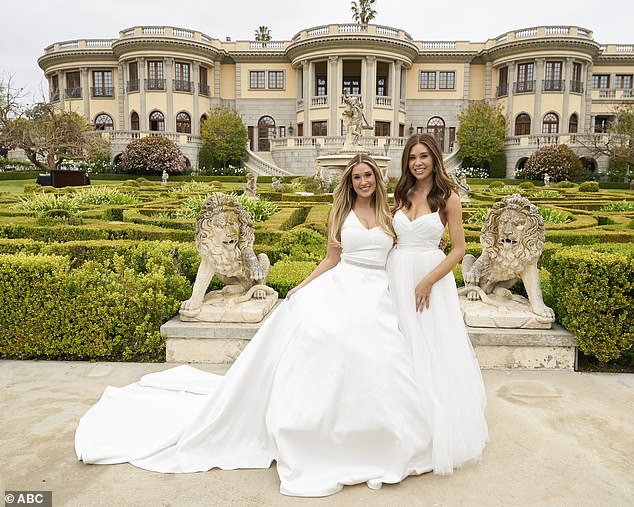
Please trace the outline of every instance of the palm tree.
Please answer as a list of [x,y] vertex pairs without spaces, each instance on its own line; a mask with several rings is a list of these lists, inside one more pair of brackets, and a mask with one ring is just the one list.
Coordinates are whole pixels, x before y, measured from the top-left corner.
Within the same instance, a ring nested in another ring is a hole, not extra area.
[[370,21],[374,19],[377,13],[372,7],[376,0],[359,0],[357,1],[351,1],[351,8],[353,15],[353,20],[358,23],[362,25],[367,25]]
[[255,40],[258,41],[263,42],[270,41],[271,39],[270,29],[266,26],[262,25],[256,30],[255,31]]

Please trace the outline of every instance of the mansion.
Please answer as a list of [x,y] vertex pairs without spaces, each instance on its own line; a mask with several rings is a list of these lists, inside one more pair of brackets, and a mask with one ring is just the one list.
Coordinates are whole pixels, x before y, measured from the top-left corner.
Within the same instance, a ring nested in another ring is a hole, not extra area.
[[[314,174],[316,157],[342,150],[345,135],[342,117],[344,91],[362,100],[366,118],[375,130],[366,132],[360,142],[371,154],[391,156],[390,175],[399,175],[400,155],[405,138],[416,131],[433,133],[450,159],[454,150],[459,113],[472,101],[485,101],[501,107],[507,119],[506,174],[510,177],[538,147],[551,143],[567,143],[581,156],[586,156],[576,138],[577,133],[604,135],[617,104],[634,103],[634,44],[603,44],[594,40],[591,30],[574,26],[540,26],[507,32],[483,42],[418,40],[401,29],[377,25],[334,24],[302,29],[289,41],[223,41],[195,30],[163,26],[138,26],[119,31],[118,38],[72,40],[50,44],[38,61],[49,83],[51,101],[80,114],[111,140],[112,157],[115,162],[129,140],[149,135],[165,135],[177,143],[192,166],[197,166],[201,123],[212,108],[223,104],[237,110],[248,130],[249,144],[247,168],[260,174]],[[607,172],[608,159],[584,159],[589,169],[601,173]]]

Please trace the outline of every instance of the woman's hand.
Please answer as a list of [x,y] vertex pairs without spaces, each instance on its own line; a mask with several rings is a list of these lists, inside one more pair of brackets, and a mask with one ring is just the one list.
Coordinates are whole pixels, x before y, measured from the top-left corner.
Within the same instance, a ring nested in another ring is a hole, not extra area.
[[286,300],[290,300],[292,296],[293,295],[301,288],[301,285],[299,285],[289,290],[286,296]]
[[416,312],[422,312],[424,308],[429,308],[430,302],[430,296],[433,283],[424,278],[415,288],[415,294]]

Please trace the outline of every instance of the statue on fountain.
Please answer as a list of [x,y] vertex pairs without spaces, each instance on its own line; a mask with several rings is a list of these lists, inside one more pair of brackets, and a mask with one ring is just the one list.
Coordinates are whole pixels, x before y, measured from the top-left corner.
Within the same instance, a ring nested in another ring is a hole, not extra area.
[[359,96],[350,96],[346,90],[343,95],[343,101],[347,108],[342,112],[346,127],[346,139],[343,148],[360,147],[359,139],[363,130],[372,130],[373,127],[369,124],[363,110],[363,104]]

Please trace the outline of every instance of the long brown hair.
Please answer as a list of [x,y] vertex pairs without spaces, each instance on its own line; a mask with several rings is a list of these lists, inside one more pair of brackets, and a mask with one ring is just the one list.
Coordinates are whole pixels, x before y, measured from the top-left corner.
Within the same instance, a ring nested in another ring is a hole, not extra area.
[[401,164],[402,172],[394,193],[394,198],[395,204],[393,210],[395,211],[401,208],[409,208],[412,204],[408,196],[408,192],[416,184],[416,179],[409,169],[409,155],[414,146],[418,144],[422,144],[427,147],[433,159],[433,177],[432,188],[427,197],[428,203],[432,212],[444,210],[447,200],[455,189],[455,185],[451,179],[447,176],[444,165],[442,151],[438,143],[434,137],[426,133],[412,135],[406,142],[403,150]]
[[357,154],[349,161],[338,185],[333,193],[332,226],[329,235],[330,240],[340,246],[341,240],[341,230],[345,220],[354,206],[357,196],[352,183],[352,171],[359,163],[366,163],[373,171],[376,182],[376,188],[373,196],[377,225],[395,240],[395,234],[392,227],[392,217],[389,209],[386,186],[378,166],[372,157],[366,154]]

